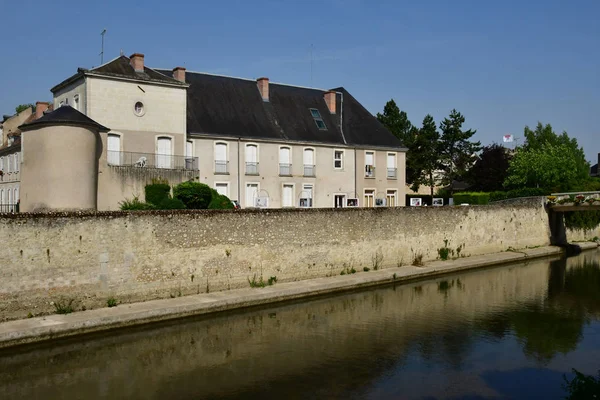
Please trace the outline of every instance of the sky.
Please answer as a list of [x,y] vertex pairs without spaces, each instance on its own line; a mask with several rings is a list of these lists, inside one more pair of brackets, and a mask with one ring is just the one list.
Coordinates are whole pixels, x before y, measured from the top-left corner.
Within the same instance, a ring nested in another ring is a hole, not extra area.
[[189,70],[255,79],[264,75],[274,82],[327,89],[343,86],[373,114],[382,111],[386,102],[393,98],[414,124],[420,126],[425,114],[431,114],[438,123],[455,108],[466,117],[465,127],[478,130],[474,138],[484,144],[501,143],[503,135],[512,134],[522,144],[524,126],[536,126],[538,121],[551,124],[557,132],[566,131],[583,146],[588,160],[596,164],[600,150],[600,127],[594,119],[600,111],[600,0],[511,0],[497,1],[467,0],[385,0],[171,1],[68,1],[64,0],[19,2],[0,0],[0,114],[12,114],[16,105],[51,100],[50,88],[75,73],[78,67],[89,68],[100,65],[101,31],[105,29],[104,61],[136,52],[145,54],[146,66],[158,68],[185,67]]

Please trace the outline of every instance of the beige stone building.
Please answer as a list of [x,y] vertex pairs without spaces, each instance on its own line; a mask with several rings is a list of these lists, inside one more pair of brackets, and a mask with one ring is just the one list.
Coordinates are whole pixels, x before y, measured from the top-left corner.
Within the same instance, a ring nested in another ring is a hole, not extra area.
[[[188,179],[205,183],[246,207],[346,207],[405,206],[405,147],[344,88],[326,90],[271,83],[268,78],[245,79],[190,72],[180,67],[168,71],[146,67],[144,55],[136,53],[129,57],[121,56],[93,69],[79,68],[75,74],[52,88],[53,106],[59,111],[64,105],[76,112],[68,115],[78,121],[79,112],[107,131],[100,129],[97,150],[97,199],[95,207],[100,210],[116,210],[123,199],[144,196],[144,186],[155,178],[167,179],[172,186]],[[74,163],[73,168],[83,168],[90,154],[76,158],[63,154]],[[78,208],[70,204],[60,207],[60,201],[53,201],[52,208]],[[30,151],[24,136],[25,158]],[[56,124],[60,122],[55,116],[53,130],[60,131]],[[28,205],[44,202],[27,200]],[[89,201],[80,207],[88,208]],[[43,187],[35,184],[29,188]]]

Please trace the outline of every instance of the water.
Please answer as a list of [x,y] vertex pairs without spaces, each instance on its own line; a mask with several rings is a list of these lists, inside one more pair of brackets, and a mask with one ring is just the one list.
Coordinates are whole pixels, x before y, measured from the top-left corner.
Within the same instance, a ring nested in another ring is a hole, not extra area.
[[34,347],[0,354],[0,398],[5,399],[231,399],[235,398],[288,399],[563,399],[563,374],[569,376],[572,368],[593,375],[600,367],[600,252],[593,251],[568,260],[542,261],[463,273],[429,281],[372,290],[303,302],[185,321]]

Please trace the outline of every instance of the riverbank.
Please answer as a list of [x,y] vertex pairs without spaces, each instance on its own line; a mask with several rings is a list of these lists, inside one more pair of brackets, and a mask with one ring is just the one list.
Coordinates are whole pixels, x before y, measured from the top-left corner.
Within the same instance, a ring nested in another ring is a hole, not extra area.
[[[557,247],[540,247],[532,249],[528,249],[461,258],[455,260],[427,262],[423,267],[406,266],[346,275],[277,284],[263,288],[252,288],[240,289],[128,304],[122,304],[116,307],[77,312],[64,315],[54,315],[0,323],[0,349],[25,344],[36,343],[90,333],[135,326],[186,317],[220,312],[347,291],[394,282],[399,283],[435,277],[455,272],[524,261],[537,258],[560,255],[563,250]],[[597,243],[577,243],[584,250],[597,249]]]

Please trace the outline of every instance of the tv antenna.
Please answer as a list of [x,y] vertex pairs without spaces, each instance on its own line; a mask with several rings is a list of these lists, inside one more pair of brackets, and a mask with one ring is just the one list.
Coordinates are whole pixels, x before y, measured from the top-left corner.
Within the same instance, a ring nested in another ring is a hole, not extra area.
[[101,65],[103,64],[104,46],[104,38],[107,30],[105,29],[103,29],[102,33],[101,31],[102,41],[101,50],[100,54],[101,60]]
[[313,44],[311,44],[310,49],[310,85],[312,88],[313,84],[313,48],[314,48]]

